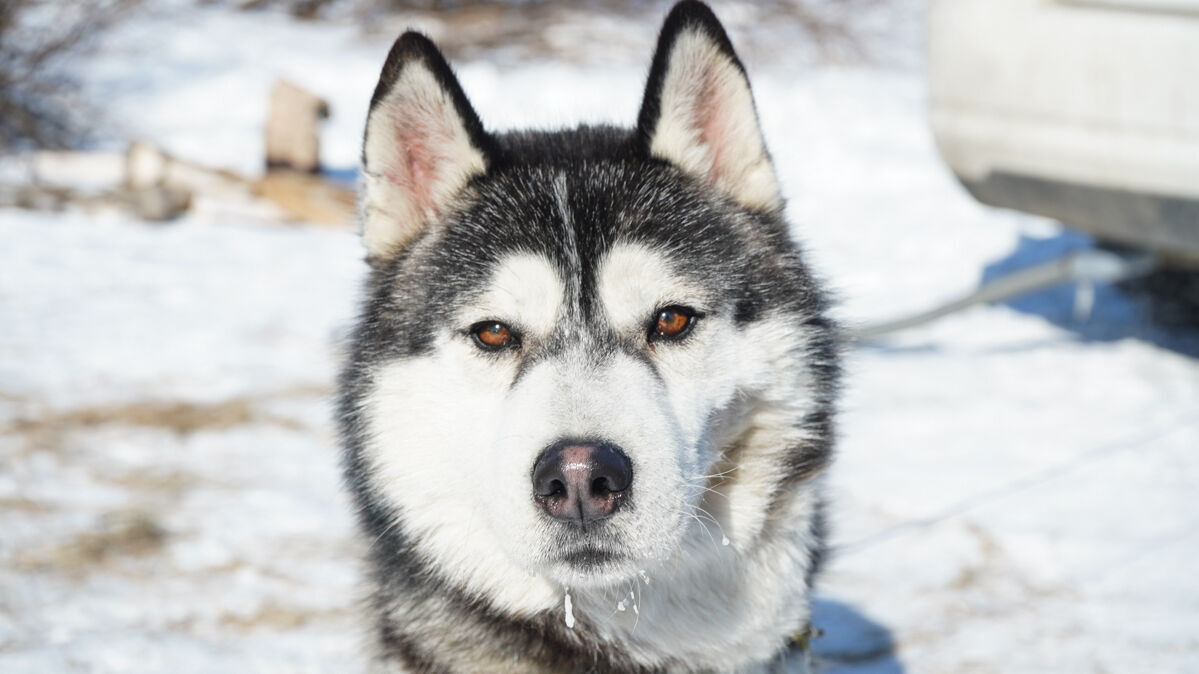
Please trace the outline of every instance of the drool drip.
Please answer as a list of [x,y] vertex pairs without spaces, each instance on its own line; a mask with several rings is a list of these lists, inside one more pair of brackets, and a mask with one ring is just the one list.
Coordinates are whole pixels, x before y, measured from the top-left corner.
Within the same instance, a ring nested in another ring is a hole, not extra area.
[[575,622],[575,618],[573,614],[573,610],[572,599],[568,587],[565,591],[564,602],[565,620],[566,628],[573,629]]

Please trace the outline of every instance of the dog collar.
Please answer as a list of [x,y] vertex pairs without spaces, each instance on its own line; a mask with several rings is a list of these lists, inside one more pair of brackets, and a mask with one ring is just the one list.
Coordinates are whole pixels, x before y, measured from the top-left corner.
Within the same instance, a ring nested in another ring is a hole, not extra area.
[[809,652],[812,640],[823,636],[823,631],[814,627],[809,623],[791,636],[791,640],[790,645],[792,649],[797,649],[805,652]]

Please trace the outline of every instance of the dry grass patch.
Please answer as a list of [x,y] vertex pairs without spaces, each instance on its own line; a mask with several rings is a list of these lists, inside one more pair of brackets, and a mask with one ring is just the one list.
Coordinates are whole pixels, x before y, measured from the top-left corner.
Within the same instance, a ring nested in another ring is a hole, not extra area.
[[139,401],[109,405],[98,405],[51,413],[43,416],[19,418],[10,424],[10,431],[34,436],[58,431],[97,427],[105,425],[122,425],[167,430],[184,436],[202,430],[222,430],[241,425],[266,423],[293,429],[303,428],[301,424],[294,419],[264,412],[258,409],[260,399],[240,397],[212,403],[180,401]]
[[135,510],[111,513],[101,518],[101,524],[97,529],[81,532],[65,542],[54,546],[20,552],[16,557],[17,565],[32,571],[51,571],[76,575],[89,572],[122,558],[141,558],[157,554],[165,548],[169,535],[165,528],[149,513]]
[[240,631],[246,631],[260,629],[282,631],[300,628],[310,623],[343,617],[350,613],[348,609],[315,609],[283,605],[273,602],[267,602],[253,613],[246,615],[225,613],[220,619],[222,626]]

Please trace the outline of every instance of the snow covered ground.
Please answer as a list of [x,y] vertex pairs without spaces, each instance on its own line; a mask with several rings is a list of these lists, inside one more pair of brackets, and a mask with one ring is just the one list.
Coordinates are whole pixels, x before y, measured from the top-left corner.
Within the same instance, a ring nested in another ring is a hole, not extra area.
[[[349,322],[364,264],[352,232],[282,225],[205,210],[166,226],[146,225],[115,212],[0,212],[0,672],[346,672],[361,634],[353,613],[359,549],[337,471],[328,400],[338,357],[337,338]],[[817,616],[828,634],[816,644],[845,672],[1191,672],[1199,668],[1199,498],[1199,341],[1153,328],[1116,292],[1103,288],[1089,321],[1072,321],[1069,290],[975,310],[850,353],[839,459],[832,473],[836,555],[823,582]],[[769,143],[777,160],[796,233],[842,300],[840,314],[851,324],[886,318],[964,293],[988,273],[1087,241],[1039,218],[991,210],[973,203],[939,163],[924,121],[923,88],[918,67],[798,65],[785,55],[747,57]],[[351,168],[370,91],[392,34],[363,35],[349,24],[297,23],[280,16],[191,8],[145,16],[120,29],[85,66],[89,92],[107,102],[119,136],[146,136],[183,157],[248,172],[258,169],[266,89],[276,75],[286,75],[329,98],[334,112],[325,132],[327,162]],[[632,122],[655,27],[614,22],[643,55],[623,46],[610,57],[582,24],[566,32],[588,58],[567,60],[479,59],[459,64],[460,75],[481,116],[494,127],[586,121]],[[734,41],[753,41],[754,28],[734,23]]]

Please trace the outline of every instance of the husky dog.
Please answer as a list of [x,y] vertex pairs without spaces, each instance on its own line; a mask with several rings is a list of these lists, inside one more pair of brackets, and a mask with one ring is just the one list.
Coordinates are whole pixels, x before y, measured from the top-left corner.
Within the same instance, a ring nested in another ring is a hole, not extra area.
[[340,417],[347,479],[369,547],[370,605],[377,672],[632,672],[765,671],[777,666],[809,618],[809,591],[824,549],[821,474],[830,460],[839,335],[826,314],[826,300],[790,236],[774,168],[764,144],[745,72],[720,24],[705,4],[687,1],[676,5],[664,23],[635,129],[597,127],[495,134],[486,131],[440,51],[421,34],[405,32],[390,51],[369,108],[363,151],[363,233],[370,269],[364,304],[341,381]]

